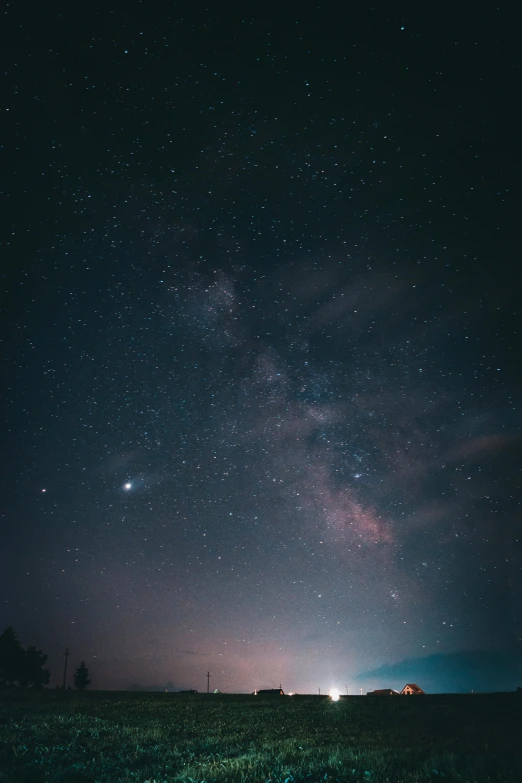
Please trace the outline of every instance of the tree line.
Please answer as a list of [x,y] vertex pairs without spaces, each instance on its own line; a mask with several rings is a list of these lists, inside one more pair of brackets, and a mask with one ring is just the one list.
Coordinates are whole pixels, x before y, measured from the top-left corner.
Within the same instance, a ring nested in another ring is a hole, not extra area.
[[[50,671],[44,667],[49,656],[34,646],[30,645],[24,649],[18,639],[15,630],[11,627],[7,627],[0,636],[0,688],[27,688],[40,689],[49,684],[50,678]],[[90,684],[89,671],[83,660],[74,674],[75,686],[82,691]]]

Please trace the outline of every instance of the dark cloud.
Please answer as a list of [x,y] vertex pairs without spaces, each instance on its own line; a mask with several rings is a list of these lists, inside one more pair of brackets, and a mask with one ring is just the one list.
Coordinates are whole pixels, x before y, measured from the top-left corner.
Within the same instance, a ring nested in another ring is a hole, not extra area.
[[522,652],[518,650],[472,650],[457,653],[437,654],[419,658],[406,659],[391,665],[385,665],[358,675],[358,679],[369,690],[381,687],[390,687],[400,690],[407,683],[416,683],[427,693],[457,693],[505,691],[515,691],[522,678]]

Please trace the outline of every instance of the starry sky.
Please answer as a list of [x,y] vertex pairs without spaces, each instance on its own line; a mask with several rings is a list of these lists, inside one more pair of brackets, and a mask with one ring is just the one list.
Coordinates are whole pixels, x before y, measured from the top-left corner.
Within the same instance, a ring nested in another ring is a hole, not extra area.
[[[13,624],[22,642],[48,651],[53,686],[60,680],[66,645],[73,668],[84,658],[97,688],[164,687],[205,689],[208,670],[212,688],[245,692],[268,686],[303,692],[401,686],[419,676],[433,690],[514,688],[522,677],[522,573],[520,515],[520,227],[517,108],[520,100],[520,60],[509,12],[494,5],[479,18],[419,9],[403,13],[365,8],[341,14],[335,3],[287,11],[274,6],[170,4],[170,11],[136,3],[109,4],[101,13],[57,5],[29,17],[23,7],[7,6],[1,131],[2,205],[3,462],[0,531],[0,628]],[[471,679],[460,677],[471,659],[483,662]]]

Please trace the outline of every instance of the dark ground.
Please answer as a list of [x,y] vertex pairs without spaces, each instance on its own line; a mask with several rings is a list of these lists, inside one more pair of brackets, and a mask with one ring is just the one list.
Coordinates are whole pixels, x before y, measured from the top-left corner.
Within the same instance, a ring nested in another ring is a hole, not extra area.
[[446,695],[411,697],[346,697],[336,704],[324,697],[287,697],[262,699],[250,696],[205,695],[185,696],[163,693],[77,692],[48,691],[0,694],[0,783],[137,781],[141,782],[186,781],[265,781],[293,783],[300,781],[364,781],[406,783],[417,781],[460,781],[470,783],[513,782],[522,780],[522,699],[518,694]]

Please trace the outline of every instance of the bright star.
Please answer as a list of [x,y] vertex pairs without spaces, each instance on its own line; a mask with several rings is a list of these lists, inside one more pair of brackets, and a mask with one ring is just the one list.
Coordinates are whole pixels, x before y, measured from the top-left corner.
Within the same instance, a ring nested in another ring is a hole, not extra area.
[[129,482],[128,482],[124,484],[124,489],[128,491],[128,490],[132,489],[132,484]]

